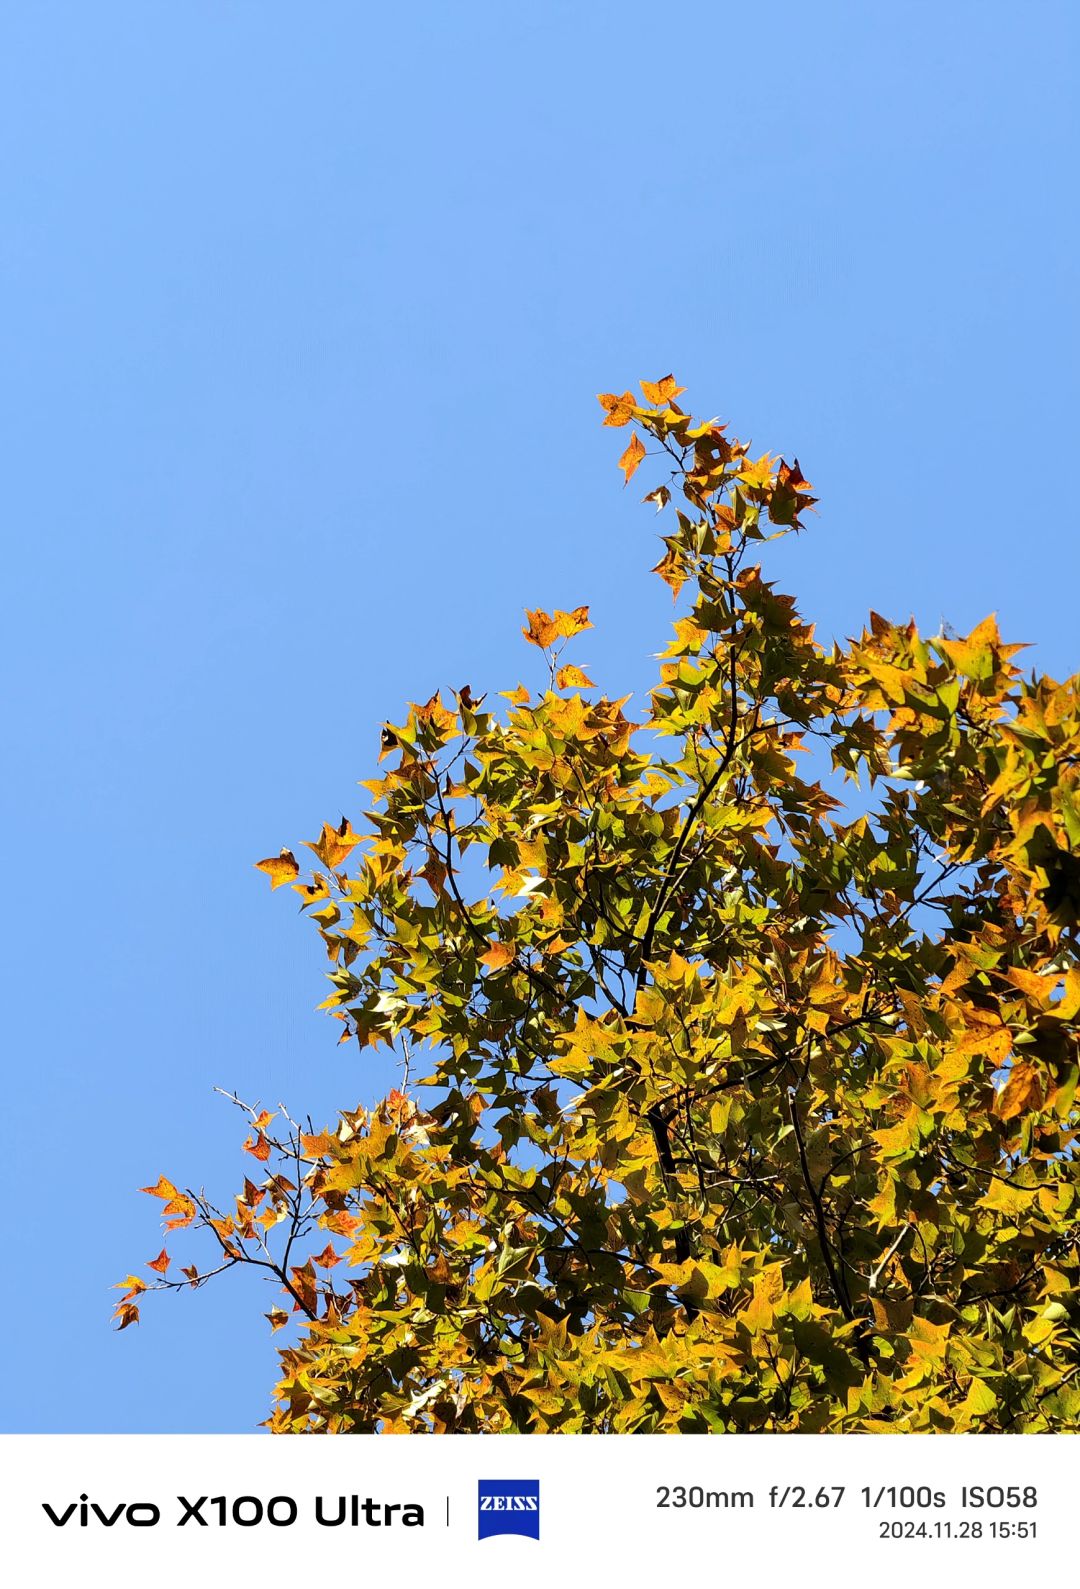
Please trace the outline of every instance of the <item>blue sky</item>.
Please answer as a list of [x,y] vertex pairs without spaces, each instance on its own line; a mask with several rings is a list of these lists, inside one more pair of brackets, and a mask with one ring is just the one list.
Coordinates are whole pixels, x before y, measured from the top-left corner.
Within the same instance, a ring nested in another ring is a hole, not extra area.
[[686,13],[646,3],[319,4],[43,0],[6,10],[0,40],[3,434],[6,911],[3,915],[5,1293],[11,1341],[0,1428],[25,1431],[243,1431],[266,1415],[275,1361],[261,1282],[231,1274],[194,1298],[153,1298],[138,1330],[110,1333],[111,1283],[159,1250],[158,1206],[134,1191],[162,1172],[224,1192],[239,1182],[241,1125],[212,1085],[321,1116],[384,1092],[387,1070],[336,1044],[336,1025],[317,1013],[326,963],[313,930],[251,864],[364,807],[357,780],[373,775],[380,723],[443,684],[502,690],[540,677],[520,633],[522,607],[591,604],[595,625],[573,654],[615,693],[644,689],[671,615],[666,591],[649,576],[656,527],[614,468],[623,437],[600,428],[595,393],[675,370],[697,412],[720,415],[761,448],[798,456],[823,501],[810,535],[778,546],[769,563],[827,639],[856,631],[869,608],[964,630],[995,609],[1007,638],[1037,642],[1030,662],[1061,677],[1077,668],[1075,515],[1077,10],[1062,3],[714,4]]

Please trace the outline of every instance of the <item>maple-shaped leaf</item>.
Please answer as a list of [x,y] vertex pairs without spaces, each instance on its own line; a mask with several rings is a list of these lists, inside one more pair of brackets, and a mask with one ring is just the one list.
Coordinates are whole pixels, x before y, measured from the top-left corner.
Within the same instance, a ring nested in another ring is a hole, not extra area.
[[593,626],[588,618],[589,606],[582,606],[570,611],[557,610],[551,615],[542,610],[525,610],[529,626],[521,631],[527,640],[545,650],[559,638],[567,639]]
[[243,1145],[243,1149],[261,1162],[268,1160],[271,1152],[271,1146],[264,1133],[260,1130],[253,1136],[248,1138]]
[[272,891],[283,884],[295,880],[299,873],[299,866],[293,853],[287,848],[283,848],[278,856],[264,859],[254,863],[257,868],[269,875]]
[[193,1199],[187,1195],[179,1193],[171,1200],[163,1208],[164,1230],[171,1231],[191,1225],[195,1218],[197,1210]]
[[1043,1094],[1042,1078],[1034,1066],[1022,1060],[1015,1060],[1011,1065],[1008,1077],[993,1106],[994,1113],[1003,1121],[1012,1119],[1030,1110],[1039,1108],[1042,1102]]
[[576,688],[595,688],[594,683],[584,670],[569,663],[558,670],[556,676],[556,684],[559,689]]
[[516,956],[516,951],[513,945],[501,942],[495,944],[484,954],[480,958],[481,963],[490,970],[495,971],[502,969],[511,964]]
[[652,407],[657,408],[668,405],[678,396],[684,392],[685,388],[677,384],[673,375],[668,374],[655,383],[643,380],[639,383],[647,401]]
[[685,558],[681,545],[669,544],[664,555],[651,571],[659,575],[670,588],[675,599],[689,577]]
[[747,463],[739,472],[738,479],[751,490],[767,490],[773,483],[773,461],[770,454],[765,453],[755,461]]
[[147,1283],[139,1277],[134,1275],[128,1275],[125,1280],[115,1284],[114,1289],[121,1289],[125,1294],[120,1300],[121,1304],[145,1291],[147,1287]]
[[610,393],[598,394],[598,400],[608,415],[603,422],[604,426],[619,427],[624,426],[633,416],[637,403],[635,396],[632,392],[626,391],[620,396]]
[[295,1266],[291,1268],[292,1284],[294,1295],[294,1312],[302,1308],[313,1316],[316,1312],[318,1299],[318,1282],[310,1259],[302,1266]]
[[147,1263],[148,1268],[160,1274],[165,1274],[171,1261],[167,1251],[163,1248],[155,1259]]
[[305,841],[306,847],[310,848],[329,869],[333,870],[343,862],[357,845],[362,842],[361,837],[354,832],[347,818],[343,816],[340,824],[336,829],[324,822],[320,838],[315,841]]
[[773,522],[783,525],[798,526],[798,514],[805,508],[813,505],[816,499],[809,493],[810,482],[803,477],[797,457],[790,466],[782,460],[778,467],[774,486],[769,501],[769,517]]
[[632,437],[630,442],[618,461],[618,465],[624,471],[624,484],[628,483],[646,455],[646,450],[636,432]]

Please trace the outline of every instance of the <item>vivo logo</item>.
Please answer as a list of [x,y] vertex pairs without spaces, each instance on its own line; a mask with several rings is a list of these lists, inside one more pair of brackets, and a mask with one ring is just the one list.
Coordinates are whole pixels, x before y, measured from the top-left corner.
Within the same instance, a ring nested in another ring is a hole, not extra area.
[[42,1503],[43,1509],[55,1527],[63,1527],[73,1520],[78,1527],[85,1528],[95,1524],[110,1528],[121,1520],[128,1525],[136,1527],[155,1527],[160,1519],[160,1510],[153,1502],[121,1502],[114,1507],[100,1506],[83,1493],[77,1502],[73,1501],[65,1508],[58,1511],[47,1503]]

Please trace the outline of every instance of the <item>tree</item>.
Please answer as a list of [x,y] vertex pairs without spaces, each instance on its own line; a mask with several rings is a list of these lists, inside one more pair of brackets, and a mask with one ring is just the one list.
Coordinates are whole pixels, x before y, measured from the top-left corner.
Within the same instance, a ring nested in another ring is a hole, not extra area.
[[[648,456],[665,474],[646,499],[670,521],[657,571],[681,605],[645,719],[633,722],[563,655],[589,611],[528,612],[525,639],[545,655],[550,684],[536,700],[520,685],[498,710],[465,689],[411,707],[405,723],[387,726],[366,827],[324,825],[308,876],[288,849],[258,866],[299,893],[332,962],[330,1008],[345,1042],[394,1048],[407,1066],[402,1090],[322,1131],[252,1108],[247,1149],[260,1167],[227,1212],[161,1178],[167,1228],[204,1227],[216,1244],[215,1270],[257,1262],[280,1281],[286,1305],[268,1315],[275,1330],[296,1316],[269,1425],[274,1431],[1039,1431],[1080,1428],[1080,1276],[1076,1089],[1080,1056],[1080,701],[1077,682],[1021,675],[990,617],[965,638],[922,635],[875,615],[859,639],[827,649],[749,559],[755,544],[797,531],[814,501],[797,462],[756,458],[719,423],[694,423],[672,378],[601,398],[606,425],[631,431],[620,465],[628,482]],[[205,1283],[194,1265],[170,1281],[163,1250],[152,1284],[130,1276],[117,1315],[133,1322],[142,1290]]]

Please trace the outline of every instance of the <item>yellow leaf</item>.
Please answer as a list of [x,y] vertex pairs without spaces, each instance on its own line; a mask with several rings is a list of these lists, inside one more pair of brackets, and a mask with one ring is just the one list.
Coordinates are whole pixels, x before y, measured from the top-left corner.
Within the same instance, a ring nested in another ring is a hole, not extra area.
[[980,1022],[970,1026],[954,1045],[953,1051],[956,1055],[983,1054],[995,1068],[1002,1065],[1012,1049],[1012,1038],[1010,1030],[1004,1025],[993,1026],[988,1022]]
[[995,617],[992,615],[982,621],[968,637],[955,640],[943,639],[937,642],[961,674],[976,679],[991,677],[993,669],[993,651],[1002,645]]
[[937,1360],[944,1358],[950,1330],[949,1325],[935,1325],[924,1318],[917,1317],[912,1320],[909,1336],[912,1353],[916,1357]]
[[967,1395],[960,1411],[968,1417],[985,1415],[993,1410],[998,1404],[998,1399],[994,1392],[984,1380],[972,1379]]
[[595,688],[594,683],[582,669],[573,665],[566,665],[558,670],[556,677],[556,684],[559,689],[576,688]]
[[286,882],[294,880],[299,874],[299,866],[292,852],[287,848],[283,848],[278,856],[261,860],[254,865],[270,877],[272,891]]
[[993,1113],[1001,1120],[1008,1120],[1030,1110],[1037,1110],[1043,1102],[1042,1078],[1033,1065],[1018,1059],[1012,1065],[1007,1081],[993,1103]]
[[305,841],[307,846],[332,870],[342,863],[356,846],[361,842],[361,838],[353,831],[347,818],[343,817],[338,828],[333,828],[324,822],[320,838],[316,841]]
[[904,1117],[894,1125],[870,1132],[880,1145],[883,1157],[890,1158],[902,1156],[911,1150],[918,1140],[918,1110],[910,1107]]
[[772,460],[771,455],[765,453],[757,460],[748,464],[739,472],[738,479],[751,489],[768,489],[773,479]]
[[124,1290],[125,1296],[120,1300],[124,1301],[131,1297],[139,1294],[147,1289],[147,1284],[140,1277],[133,1275],[128,1275],[125,1280],[115,1284],[113,1288]]
[[588,618],[589,609],[586,605],[567,612],[557,608],[552,615],[540,609],[525,611],[529,624],[522,632],[528,641],[542,649],[547,649],[559,638],[567,639],[593,626]]
[[677,384],[673,375],[669,373],[656,383],[643,380],[639,383],[643,393],[648,403],[655,408],[665,406],[687,389]]
[[589,707],[579,696],[566,700],[557,700],[549,708],[546,715],[552,727],[561,739],[572,739],[581,731]]

